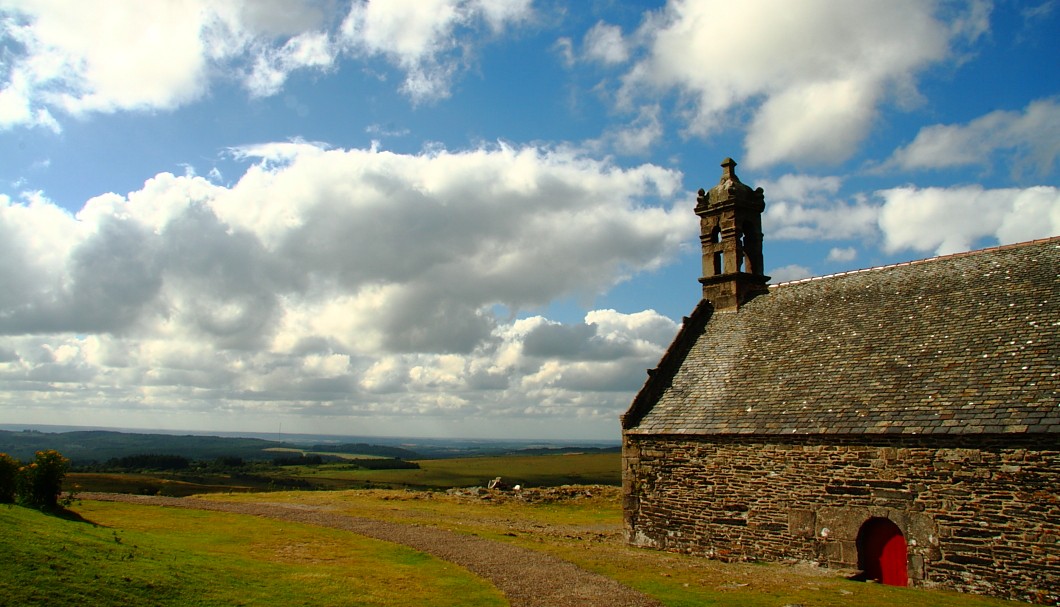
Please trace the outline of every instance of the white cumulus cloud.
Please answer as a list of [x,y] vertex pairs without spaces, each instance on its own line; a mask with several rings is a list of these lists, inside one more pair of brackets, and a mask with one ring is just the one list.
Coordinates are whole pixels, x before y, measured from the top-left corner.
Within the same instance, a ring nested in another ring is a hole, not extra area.
[[904,187],[878,191],[876,195],[883,200],[879,220],[887,250],[894,251],[905,249],[943,254],[965,251],[975,247],[980,239],[991,238],[1002,244],[1026,241],[1060,234],[1060,188],[1042,186],[1027,188],[986,189],[976,185],[950,188],[924,188]]
[[38,406],[67,406],[98,413],[123,410],[152,415],[240,412],[262,415],[307,413],[394,419],[412,412],[428,417],[458,410],[470,415],[555,416],[617,424],[617,417],[676,331],[674,322],[654,312],[592,311],[581,323],[565,324],[540,317],[512,319],[507,312],[531,309],[565,297],[591,298],[635,273],[666,264],[695,233],[694,215],[670,205],[679,193],[680,175],[648,164],[626,168],[556,150],[499,146],[456,152],[438,150],[410,156],[371,149],[326,149],[306,142],[255,146],[239,150],[252,164],[235,184],[226,188],[199,177],[158,174],[133,193],[98,195],[73,216],[38,194],[0,198],[0,280],[6,287],[0,294],[0,395]]
[[[882,240],[884,250],[890,253],[905,250],[943,254],[964,251],[980,246],[1021,242],[1060,234],[1060,190],[1051,186],[987,189],[979,185],[923,188],[906,186],[850,195],[841,194],[841,179],[789,173],[773,181],[763,181],[767,204],[763,219],[763,230],[769,239],[812,240],[857,240],[861,242]],[[848,262],[856,258],[857,248],[848,246],[831,248],[826,259],[833,262]]]
[[343,41],[355,52],[369,56],[381,55],[406,73],[402,89],[415,102],[448,97],[451,80],[461,65],[464,44],[470,44],[462,34],[476,31],[481,23],[486,25],[496,35],[509,26],[526,21],[532,13],[530,0],[370,0],[362,3],[354,3],[340,30]]
[[25,1],[0,1],[0,37],[8,54],[0,68],[0,128],[35,125],[59,131],[57,112],[75,115],[175,108],[203,98],[217,79],[237,79],[253,97],[279,93],[290,74],[299,70],[332,70],[343,55],[381,56],[406,75],[403,90],[416,102],[447,96],[451,79],[460,71],[484,35],[498,36],[507,28],[529,20],[532,12],[530,0],[373,0],[349,4],[315,0],[232,0],[220,3],[207,0],[159,0],[150,2],[91,0],[76,2],[53,0]]
[[857,249],[853,247],[834,247],[829,250],[827,257],[827,261],[840,262],[846,262],[853,261],[857,256]]
[[127,2],[67,2],[44,0],[40,2],[8,4],[3,34],[20,45],[24,52],[15,54],[4,89],[17,91],[25,104],[34,107],[49,106],[74,114],[96,111],[107,112],[126,109],[169,108],[199,97],[205,92],[209,59],[205,36],[211,14],[204,6],[162,2],[135,5]]
[[790,264],[785,266],[774,268],[768,272],[771,284],[778,284],[810,277],[813,276],[812,270],[805,266],[797,264]]
[[832,176],[821,177],[801,174],[786,174],[774,181],[763,181],[760,186],[764,188],[767,204],[763,219],[763,229],[769,238],[802,240],[819,239],[846,239],[870,236],[876,232],[878,208],[860,196],[846,201],[838,194],[843,181],[839,178]]
[[599,22],[585,34],[583,43],[585,56],[589,59],[607,64],[618,64],[627,61],[630,55],[628,45],[622,34],[621,27]]
[[658,95],[674,89],[681,92],[689,133],[707,135],[728,127],[744,127],[742,116],[748,115],[745,162],[752,167],[785,162],[804,163],[836,163],[852,155],[871,129],[881,105],[892,100],[905,107],[919,100],[915,85],[917,74],[928,67],[949,58],[958,42],[981,35],[989,12],[982,3],[956,6],[912,0],[878,3],[814,1],[800,2],[797,10],[779,10],[774,1],[727,2],[723,0],[669,0],[662,12],[649,14],[636,38],[648,41],[646,53],[625,76],[620,98],[628,102],[642,95]]
[[922,128],[911,143],[895,151],[888,164],[905,169],[933,169],[977,165],[983,166],[1012,163],[1012,171],[1018,173],[1026,172],[1044,175],[1052,171],[1060,154],[1060,103],[1055,99],[1042,99],[1030,103],[1022,112],[998,110],[975,119],[966,124],[934,125]]

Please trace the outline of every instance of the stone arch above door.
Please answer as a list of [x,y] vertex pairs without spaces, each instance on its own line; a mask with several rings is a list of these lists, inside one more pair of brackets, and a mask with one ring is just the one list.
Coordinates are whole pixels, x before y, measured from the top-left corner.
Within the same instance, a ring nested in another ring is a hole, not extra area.
[[872,518],[888,519],[900,530],[906,543],[908,571],[908,585],[915,586],[921,585],[925,581],[927,564],[941,559],[937,527],[932,517],[921,512],[912,512],[904,509],[849,506],[845,507],[824,507],[805,511],[813,522],[813,532],[819,563],[830,567],[855,571],[860,569],[859,562],[858,538],[864,524]]

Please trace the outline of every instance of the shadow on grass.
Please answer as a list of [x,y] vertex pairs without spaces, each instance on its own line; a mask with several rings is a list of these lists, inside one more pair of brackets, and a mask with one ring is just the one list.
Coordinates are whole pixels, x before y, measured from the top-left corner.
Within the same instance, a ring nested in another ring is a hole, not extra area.
[[90,524],[95,527],[99,527],[100,525],[84,517],[78,513],[65,507],[59,506],[59,507],[47,509],[42,509],[42,512],[50,516],[73,522]]
[[58,505],[53,507],[45,507],[39,508],[29,505],[7,502],[2,502],[0,506],[8,508],[25,508],[38,511],[45,515],[73,522],[89,524],[95,527],[104,526],[85,518],[78,513],[62,505]]
[[107,526],[88,519],[73,511],[68,507],[69,503],[49,507],[45,507],[39,508],[40,512],[48,516],[51,516],[72,522],[81,522],[95,526]]

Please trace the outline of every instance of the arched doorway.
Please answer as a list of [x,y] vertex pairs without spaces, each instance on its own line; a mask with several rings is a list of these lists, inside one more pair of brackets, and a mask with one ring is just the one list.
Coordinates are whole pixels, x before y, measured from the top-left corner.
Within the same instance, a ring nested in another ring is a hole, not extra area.
[[858,533],[857,542],[859,568],[863,571],[866,579],[872,579],[884,584],[896,586],[908,586],[907,544],[901,531],[895,523],[886,518],[874,517],[865,522]]

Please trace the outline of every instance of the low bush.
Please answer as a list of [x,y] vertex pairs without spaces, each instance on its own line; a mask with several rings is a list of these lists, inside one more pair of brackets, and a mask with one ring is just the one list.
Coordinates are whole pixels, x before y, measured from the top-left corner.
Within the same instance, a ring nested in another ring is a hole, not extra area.
[[5,453],[0,453],[0,503],[14,503],[16,498],[18,473],[21,466],[20,462]]
[[42,509],[54,509],[58,507],[63,481],[69,468],[69,460],[62,456],[58,451],[53,450],[37,451],[35,461],[18,469],[16,488],[19,502],[25,505]]

